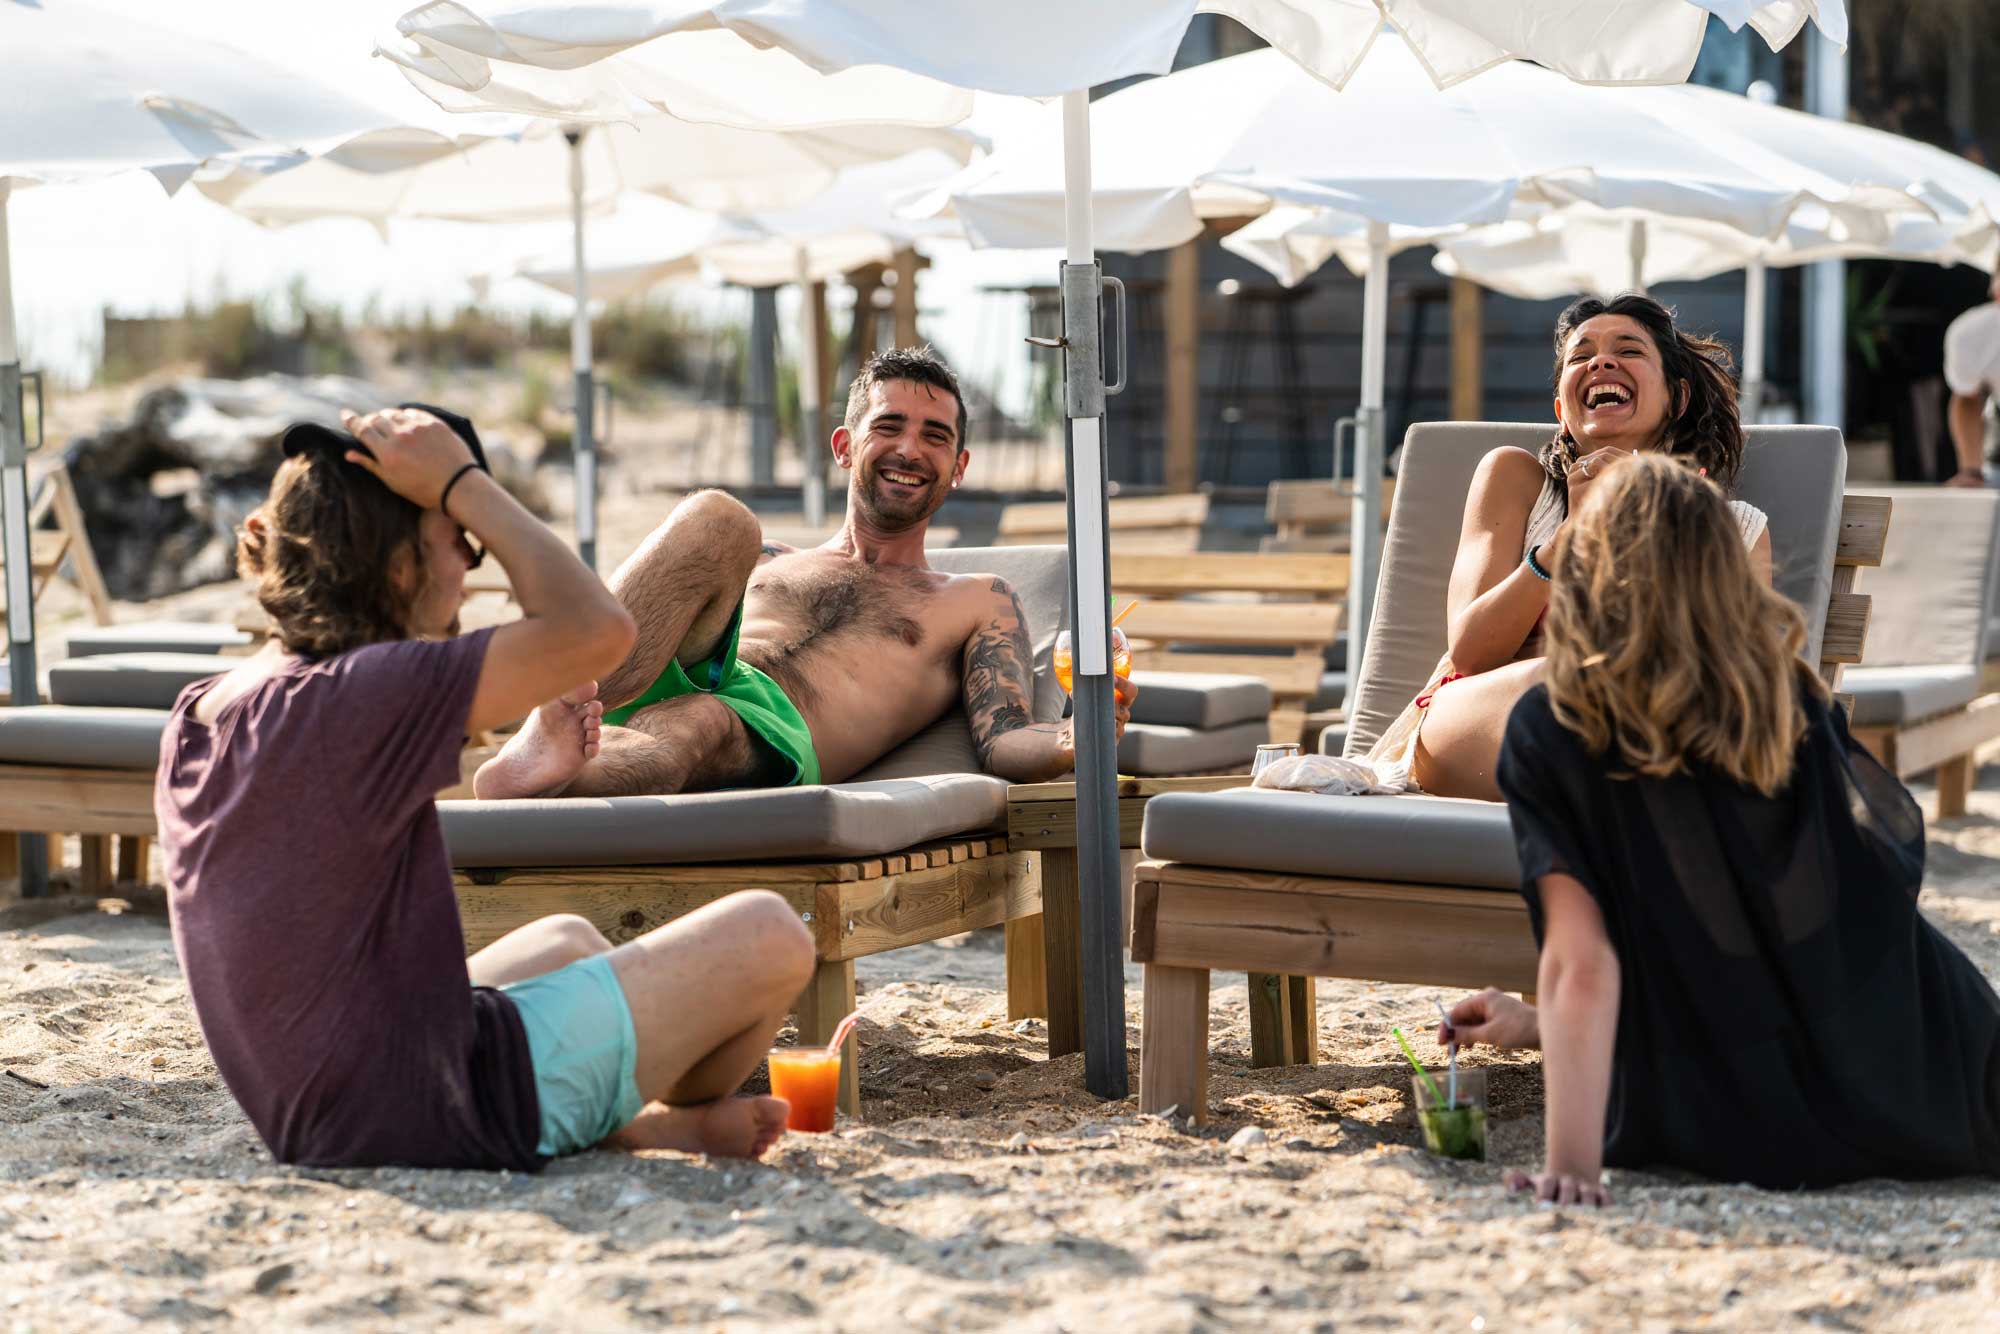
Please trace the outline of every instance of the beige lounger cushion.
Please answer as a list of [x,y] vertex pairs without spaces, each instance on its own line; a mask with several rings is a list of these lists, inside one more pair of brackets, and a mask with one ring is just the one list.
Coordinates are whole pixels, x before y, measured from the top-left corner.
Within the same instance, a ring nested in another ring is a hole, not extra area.
[[1134,671],[1131,679],[1139,691],[1133,705],[1132,722],[1211,730],[1268,718],[1272,708],[1272,695],[1269,685],[1256,677],[1159,671]]
[[169,717],[168,710],[46,705],[0,709],[0,763],[77,767],[154,770],[159,762],[161,738]]
[[1506,807],[1499,803],[1420,796],[1342,798],[1245,788],[1216,793],[1166,793],[1149,800],[1141,842],[1147,858],[1251,870],[1514,890],[1519,886],[1518,862]]
[[1118,771],[1141,776],[1160,776],[1235,769],[1246,773],[1259,745],[1269,740],[1270,728],[1267,715],[1221,728],[1201,729],[1160,724],[1129,723],[1118,747]]
[[[1480,460],[1492,449],[1509,443],[1534,451],[1548,440],[1552,427],[1536,424],[1428,423],[1411,426],[1404,446],[1383,557],[1375,619],[1362,673],[1349,700],[1349,754],[1366,751],[1419,691],[1445,650],[1447,589],[1471,478]],[[1803,607],[1809,629],[1808,660],[1816,663],[1831,586],[1845,474],[1845,452],[1839,431],[1825,427],[1750,427],[1749,446],[1736,494],[1769,515],[1776,587]]]
[[240,666],[244,659],[210,654],[156,653],[114,653],[55,662],[47,672],[51,702],[59,705],[170,709],[185,686]]
[[214,653],[250,647],[255,640],[248,634],[223,623],[157,621],[84,628],[73,632],[67,640],[68,655],[72,658],[116,653],[174,653],[191,654]]
[[657,797],[499,801],[447,801],[437,804],[455,867],[682,864],[880,856],[930,841],[1002,829],[1006,820],[1007,782],[988,775],[956,774],[875,782]]
[[1967,705],[1977,696],[1980,676],[1978,668],[1953,666],[1915,667],[1846,667],[1841,676],[1840,690],[1855,697],[1850,722],[1856,726],[1893,725],[1917,720]]

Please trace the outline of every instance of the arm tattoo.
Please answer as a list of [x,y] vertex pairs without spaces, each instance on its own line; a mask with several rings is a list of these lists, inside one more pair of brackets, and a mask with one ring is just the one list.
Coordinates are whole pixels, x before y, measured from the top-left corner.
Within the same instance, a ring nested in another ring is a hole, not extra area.
[[994,612],[970,636],[964,650],[964,699],[974,741],[983,765],[990,764],[994,745],[1003,735],[1032,724],[1033,651],[1020,601],[1004,579],[994,579],[992,586],[995,602]]

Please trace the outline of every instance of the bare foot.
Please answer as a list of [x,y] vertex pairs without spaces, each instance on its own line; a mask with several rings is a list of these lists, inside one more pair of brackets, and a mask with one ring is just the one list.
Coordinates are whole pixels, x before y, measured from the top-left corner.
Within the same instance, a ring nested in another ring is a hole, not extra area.
[[480,799],[499,799],[556,795],[573,780],[586,762],[598,754],[604,705],[596,697],[597,683],[593,681],[537,709],[497,755],[480,766],[474,778],[475,796]]
[[784,1099],[766,1096],[737,1096],[686,1106],[651,1104],[608,1142],[623,1149],[667,1149],[720,1157],[760,1159],[782,1136],[790,1104]]

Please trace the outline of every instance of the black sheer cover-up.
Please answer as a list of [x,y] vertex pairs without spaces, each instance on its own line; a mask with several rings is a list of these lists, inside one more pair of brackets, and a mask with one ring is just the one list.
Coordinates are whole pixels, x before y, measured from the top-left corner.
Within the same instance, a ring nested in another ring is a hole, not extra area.
[[1810,699],[1792,783],[1771,799],[1710,771],[1667,778],[1621,777],[1615,751],[1596,757],[1554,717],[1545,686],[1534,687],[1511,712],[1497,773],[1510,813],[1537,943],[1545,928],[1537,881],[1551,872],[1574,876],[1597,900],[1622,976],[1605,1145],[1607,1166],[1676,1166],[1714,1179],[1776,1188],[1817,1187],[1873,1177],[1916,1178],[2000,1173],[2000,1000],[1975,966],[1916,911],[1925,854],[1922,816],[1904,787],[1852,739],[1839,712]]

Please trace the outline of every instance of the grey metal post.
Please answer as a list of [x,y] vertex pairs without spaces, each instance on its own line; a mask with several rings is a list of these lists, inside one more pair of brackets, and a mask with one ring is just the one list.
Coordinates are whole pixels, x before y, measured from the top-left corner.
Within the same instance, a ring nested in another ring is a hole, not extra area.
[[[22,378],[12,299],[8,201],[11,185],[0,177],[0,541],[4,541],[4,574],[6,590],[12,706],[19,707],[38,703],[37,667],[35,652],[26,461],[25,413],[22,395]],[[21,896],[36,897],[48,894],[46,836],[24,833],[18,839]]]
[[1064,96],[1066,259],[1061,271],[1067,428],[1066,491],[1070,618],[1074,648],[1073,736],[1075,744],[1080,968],[1086,1088],[1098,1097],[1117,1099],[1128,1094],[1116,768],[1115,687],[1110,654],[1107,454],[1103,442],[1106,395],[1101,356],[1101,267],[1094,259],[1091,231],[1089,95],[1078,92]]
[[777,316],[775,287],[753,288],[749,337],[747,391],[751,430],[751,482],[762,488],[774,485],[777,426],[776,359]]
[[[1831,260],[1812,264],[1805,274],[1803,312],[1805,421],[1844,429],[1846,317],[1844,260]],[[1807,34],[1807,109],[1815,114],[1844,121],[1848,108],[1848,65],[1846,52],[1815,28]]]
[[593,352],[588,305],[588,276],[585,253],[584,172],[582,152],[582,129],[565,130],[565,139],[569,145],[573,240],[573,293],[572,354],[575,398],[573,456],[576,531],[579,557],[588,568],[596,569],[597,521],[597,454],[594,433],[594,404]]

